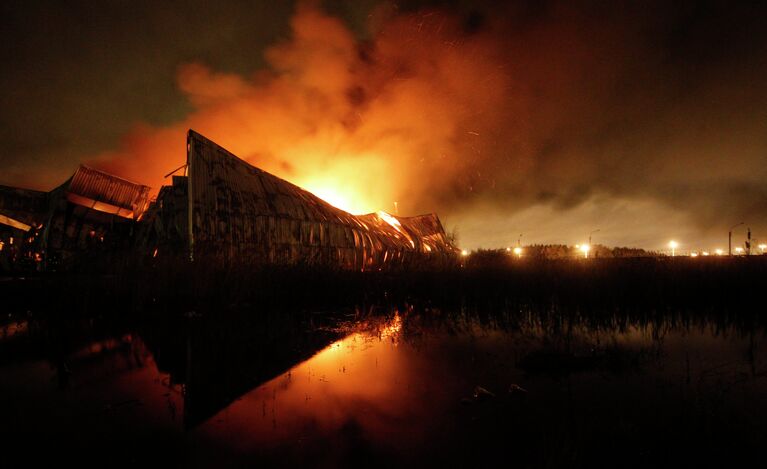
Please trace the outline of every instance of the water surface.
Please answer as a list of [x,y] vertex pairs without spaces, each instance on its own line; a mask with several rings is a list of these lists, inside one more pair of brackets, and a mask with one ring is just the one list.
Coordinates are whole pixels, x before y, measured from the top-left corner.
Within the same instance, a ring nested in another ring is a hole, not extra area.
[[588,317],[517,313],[502,317],[409,308],[329,323],[302,322],[300,327],[275,320],[241,321],[191,318],[156,329],[144,327],[91,341],[65,353],[52,347],[40,357],[17,344],[36,337],[28,326],[8,325],[11,332],[1,337],[5,347],[17,347],[0,364],[0,393],[6,408],[2,426],[3,441],[12,442],[22,460],[74,458],[88,464],[147,462],[200,466],[251,466],[255,464],[290,466],[494,465],[495,461],[518,467],[603,467],[735,464],[760,455],[767,433],[767,349],[763,330],[711,319],[680,320],[675,316],[641,320],[617,315],[608,320],[590,321]]

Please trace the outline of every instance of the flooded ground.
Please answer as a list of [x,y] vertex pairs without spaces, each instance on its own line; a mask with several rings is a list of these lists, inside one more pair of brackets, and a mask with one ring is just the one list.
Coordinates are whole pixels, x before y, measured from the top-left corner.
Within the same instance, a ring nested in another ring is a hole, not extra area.
[[709,466],[759,460],[767,435],[767,338],[763,330],[723,319],[680,319],[674,315],[655,315],[651,321],[616,315],[595,322],[582,315],[564,317],[521,310],[502,317],[407,307],[373,314],[340,316],[331,321],[303,317],[298,323],[286,323],[263,317],[259,321],[189,317],[156,325],[104,332],[76,347],[46,347],[44,352],[34,345],[42,336],[49,345],[51,333],[16,321],[1,330],[0,393],[4,409],[0,430],[6,454],[26,463],[78,461],[86,465],[132,465],[136,463],[202,466],[385,466],[406,465],[554,467]]

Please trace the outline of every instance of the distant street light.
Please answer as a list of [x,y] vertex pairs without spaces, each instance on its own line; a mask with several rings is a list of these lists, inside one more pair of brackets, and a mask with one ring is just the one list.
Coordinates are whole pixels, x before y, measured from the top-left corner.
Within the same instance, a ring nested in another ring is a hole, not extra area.
[[592,247],[588,244],[584,244],[580,246],[580,250],[584,253],[584,258],[588,258],[588,254],[591,248]]
[[743,253],[744,249],[741,247],[736,247],[735,250],[738,255],[740,255]]
[[761,251],[762,254],[764,254],[766,249],[767,249],[767,244],[759,244],[758,247]]
[[521,257],[523,251],[521,247],[520,246],[516,246],[513,251],[514,253],[518,258]]
[[669,243],[669,247],[671,248],[672,252],[672,257],[675,257],[675,250],[678,246],[678,244],[676,241],[672,240]]
[[716,255],[720,256],[723,255],[723,250],[721,249],[716,249],[715,251]]
[[462,256],[465,257],[469,255],[469,252],[466,250],[462,250],[461,253]]
[[728,233],[728,255],[731,256],[732,254],[732,233],[733,229],[739,226],[744,224],[744,222],[741,222],[736,224],[729,228]]

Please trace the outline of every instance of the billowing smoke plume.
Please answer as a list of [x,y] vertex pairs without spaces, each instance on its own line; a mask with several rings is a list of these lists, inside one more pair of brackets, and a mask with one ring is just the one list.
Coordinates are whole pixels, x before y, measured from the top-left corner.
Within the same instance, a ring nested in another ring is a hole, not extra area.
[[[188,63],[178,69],[178,85],[196,109],[182,121],[162,128],[138,127],[126,136],[117,150],[97,157],[93,164],[159,188],[162,175],[184,163],[186,129],[193,128],[257,166],[318,193],[333,203],[356,212],[383,209],[408,214],[435,211],[452,220],[471,210],[512,215],[532,206],[553,207],[550,217],[598,200],[634,201],[688,214],[701,234],[748,217],[752,225],[767,228],[760,218],[767,214],[767,93],[765,89],[767,66],[764,35],[752,39],[754,24],[733,24],[711,31],[712,18],[697,18],[695,9],[616,5],[588,11],[552,2],[544,6],[457,14],[435,10],[404,12],[381,6],[371,14],[368,39],[360,40],[339,20],[310,5],[299,6],[292,19],[290,38],[264,51],[268,67],[250,76],[221,73],[202,63]],[[647,225],[664,222],[645,210]],[[734,17],[747,18],[750,13],[741,11]]]
[[438,13],[386,17],[370,42],[358,42],[340,20],[328,16],[313,7],[301,6],[292,19],[292,38],[265,51],[270,69],[249,77],[219,73],[198,62],[185,65],[178,70],[178,85],[197,109],[182,122],[167,128],[138,128],[128,135],[119,151],[100,157],[102,167],[157,186],[163,182],[159,177],[183,162],[185,129],[194,128],[257,166],[310,189],[354,211],[393,210],[395,200],[403,211],[439,209],[443,204],[495,186],[491,174],[483,174],[491,161],[499,156],[517,168],[525,162],[500,146],[515,111],[508,107],[514,94],[510,70],[504,66],[503,50],[491,33],[465,31],[460,21]]

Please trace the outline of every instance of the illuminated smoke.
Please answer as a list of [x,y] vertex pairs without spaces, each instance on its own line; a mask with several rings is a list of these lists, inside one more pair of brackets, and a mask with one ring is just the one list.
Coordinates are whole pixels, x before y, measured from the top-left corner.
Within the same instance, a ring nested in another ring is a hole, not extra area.
[[163,128],[138,127],[126,137],[118,151],[98,157],[100,166],[157,187],[164,182],[158,177],[183,163],[185,130],[192,127],[255,165],[318,193],[333,203],[356,212],[370,212],[380,208],[392,211],[396,200],[404,211],[423,210],[456,187],[474,191],[468,170],[483,158],[483,148],[492,137],[487,132],[499,119],[498,111],[509,92],[509,80],[491,38],[478,34],[461,36],[460,25],[446,16],[436,13],[388,18],[370,43],[359,43],[340,21],[313,8],[302,6],[292,19],[292,38],[265,51],[271,68],[249,77],[218,73],[197,62],[179,67],[178,85],[196,108],[183,122]]

